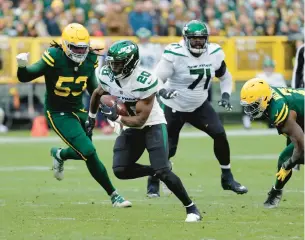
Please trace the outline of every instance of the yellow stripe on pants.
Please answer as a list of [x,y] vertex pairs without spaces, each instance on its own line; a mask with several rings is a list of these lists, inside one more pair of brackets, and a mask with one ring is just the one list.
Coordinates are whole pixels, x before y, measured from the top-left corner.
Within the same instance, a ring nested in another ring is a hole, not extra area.
[[87,160],[84,156],[69,143],[68,140],[67,140],[64,138],[56,127],[52,119],[51,115],[49,111],[47,111],[47,114],[51,124],[53,128],[60,138],[69,146],[76,152],[85,160]]

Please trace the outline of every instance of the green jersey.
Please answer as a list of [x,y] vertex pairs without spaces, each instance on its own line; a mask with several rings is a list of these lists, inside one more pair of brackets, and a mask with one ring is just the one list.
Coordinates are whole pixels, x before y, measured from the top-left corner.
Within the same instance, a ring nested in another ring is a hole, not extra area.
[[88,88],[89,93],[91,94],[97,86],[97,81],[95,75],[95,69],[98,65],[97,54],[89,53],[85,61],[80,64],[74,62],[69,58],[67,57],[62,49],[58,47],[51,47],[44,52],[40,61],[30,66],[23,68],[18,68],[18,79],[22,82],[28,82],[38,77],[43,76],[45,77],[46,90],[45,99],[45,109],[51,111],[73,111],[83,109],[82,94]]
[[304,89],[280,88],[272,87],[272,97],[266,112],[270,123],[277,127],[279,133],[281,133],[280,129],[288,118],[290,110],[295,111],[297,115],[297,119],[296,120],[299,125],[303,126],[304,116],[304,97],[305,93]]

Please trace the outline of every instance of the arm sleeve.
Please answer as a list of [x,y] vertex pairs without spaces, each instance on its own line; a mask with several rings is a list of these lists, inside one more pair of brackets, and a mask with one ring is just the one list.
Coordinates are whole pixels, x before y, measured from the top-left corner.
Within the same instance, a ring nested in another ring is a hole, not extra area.
[[155,69],[155,74],[162,82],[166,82],[168,78],[169,78],[173,75],[174,71],[174,67],[173,63],[163,58],[161,58],[161,59],[157,65]]
[[220,82],[221,94],[225,93],[225,92],[231,95],[232,89],[232,77],[230,73],[226,67],[226,65],[224,61],[222,61],[222,63],[219,69],[215,71],[215,76],[219,78]]
[[47,64],[42,60],[39,60],[39,61],[27,67],[19,68],[18,67],[17,76],[19,81],[22,82],[29,82],[39,77],[44,75],[47,68]]
[[292,88],[301,88],[304,83],[303,77],[304,73],[304,45],[302,45],[298,50],[296,54],[295,63],[293,71],[293,75],[291,85]]

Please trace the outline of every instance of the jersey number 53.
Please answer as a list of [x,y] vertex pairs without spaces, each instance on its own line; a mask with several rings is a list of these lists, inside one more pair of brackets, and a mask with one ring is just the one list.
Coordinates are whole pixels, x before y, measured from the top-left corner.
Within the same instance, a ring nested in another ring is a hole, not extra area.
[[[56,83],[54,91],[55,94],[62,97],[67,97],[71,94],[74,96],[79,96],[87,87],[87,76],[80,76],[75,79],[74,77],[67,77],[59,76],[58,80]],[[65,88],[63,85],[64,83],[72,85],[78,85],[82,84],[82,88],[81,91],[71,91],[71,88],[67,86]]]

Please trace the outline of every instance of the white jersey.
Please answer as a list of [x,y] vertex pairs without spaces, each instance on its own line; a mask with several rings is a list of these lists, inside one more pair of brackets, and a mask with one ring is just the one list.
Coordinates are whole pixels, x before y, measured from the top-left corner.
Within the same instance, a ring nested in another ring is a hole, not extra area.
[[149,43],[143,44],[139,43],[138,46],[139,50],[140,62],[140,67],[144,68],[149,71],[152,71],[160,59],[163,51],[163,47],[159,44]]
[[267,73],[264,72],[257,74],[256,78],[261,78],[267,81],[270,86],[275,87],[287,87],[287,85],[284,78],[282,74],[278,73],[274,73],[274,72],[270,74],[265,74]]
[[[103,89],[111,95],[115,96],[119,99],[124,102],[127,108],[130,115],[135,115],[136,113],[135,105],[139,100],[147,98],[153,94],[157,92],[159,80],[155,75],[150,73],[139,67],[136,68],[131,75],[124,79],[119,81],[116,81],[113,76],[112,72],[108,66],[103,66],[100,70],[96,71],[96,75],[100,85]],[[150,114],[146,122],[142,128],[145,126],[161,124],[162,123],[166,123],[165,117],[163,112],[155,96],[154,103]]]
[[[185,112],[192,112],[203,104],[206,100],[208,96],[208,91],[211,81],[215,76],[215,71],[219,69],[225,57],[225,55],[221,47],[217,44],[209,43],[205,52],[198,58],[193,56],[186,47],[183,40],[178,43],[169,44],[165,49],[162,58],[173,64],[173,70],[168,79],[161,79],[167,82],[164,84],[165,88],[174,89],[178,91],[179,95],[175,98],[167,100],[162,98],[163,103],[175,110]],[[163,73],[158,73],[158,66],[155,73],[160,77]]]

